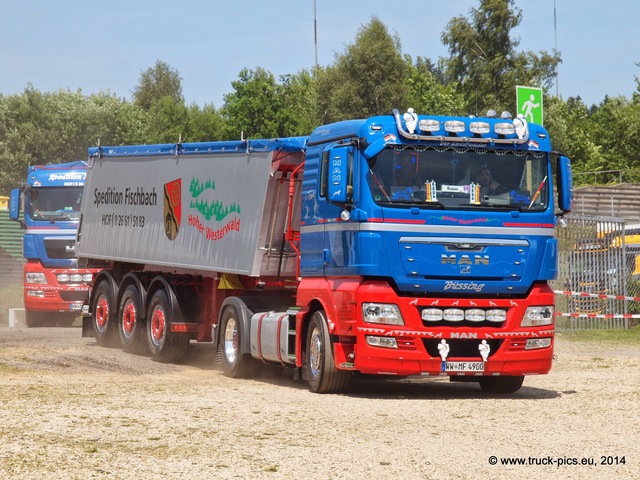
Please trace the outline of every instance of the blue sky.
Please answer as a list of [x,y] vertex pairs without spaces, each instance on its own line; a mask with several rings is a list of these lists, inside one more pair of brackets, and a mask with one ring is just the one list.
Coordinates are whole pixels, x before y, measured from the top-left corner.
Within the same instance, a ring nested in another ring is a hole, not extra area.
[[[241,69],[263,67],[276,76],[314,67],[314,0],[181,0],[112,0],[99,2],[88,0],[2,0],[0,10],[0,95],[20,94],[30,82],[38,91],[80,90],[86,95],[103,90],[130,99],[142,71],[162,60],[180,72],[186,103],[222,105],[224,95],[232,92],[231,82],[236,80]],[[559,93],[564,98],[580,95],[587,104],[597,104],[607,96],[623,95],[630,98],[636,87],[635,77],[640,75],[640,24],[640,2],[636,0],[555,0],[558,27],[554,30],[554,0],[521,0],[516,2],[523,13],[523,22],[511,34],[520,40],[519,50],[552,51],[556,45],[564,60],[559,69]],[[377,0],[316,0],[318,63],[322,66],[332,64],[336,53],[342,53],[347,45],[353,43],[358,30],[375,15],[400,37],[403,53],[430,58],[434,61],[448,53],[441,41],[441,35],[449,20],[479,6],[479,0],[396,2]],[[555,85],[549,93],[556,94]]]

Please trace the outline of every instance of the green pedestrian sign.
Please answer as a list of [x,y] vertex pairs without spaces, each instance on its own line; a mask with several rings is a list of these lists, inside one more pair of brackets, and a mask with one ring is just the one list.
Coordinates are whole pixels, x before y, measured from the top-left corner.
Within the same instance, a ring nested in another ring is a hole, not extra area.
[[516,86],[517,100],[517,114],[523,116],[527,122],[535,123],[543,125],[543,97],[541,88],[522,86]]

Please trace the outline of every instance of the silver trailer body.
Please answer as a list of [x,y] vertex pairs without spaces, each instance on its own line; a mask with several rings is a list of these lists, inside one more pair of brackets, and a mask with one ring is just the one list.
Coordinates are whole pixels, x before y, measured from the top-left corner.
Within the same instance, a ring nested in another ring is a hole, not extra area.
[[[284,242],[289,196],[289,180],[283,181],[282,170],[289,170],[303,162],[305,138],[290,138],[281,140],[267,140],[117,147],[91,148],[81,209],[82,216],[76,249],[77,258],[124,262],[154,266],[161,270],[178,269],[260,276],[295,276],[295,252]],[[300,216],[300,186],[296,182],[292,227],[299,230]]]

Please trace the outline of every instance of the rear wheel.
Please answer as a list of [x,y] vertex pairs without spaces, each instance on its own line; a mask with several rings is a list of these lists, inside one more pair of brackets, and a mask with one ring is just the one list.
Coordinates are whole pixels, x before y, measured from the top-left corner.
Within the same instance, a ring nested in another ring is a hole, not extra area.
[[486,376],[488,377],[483,377],[478,381],[482,390],[488,393],[507,394],[514,393],[520,389],[524,380],[524,376]]
[[152,357],[157,360],[166,363],[175,362],[181,359],[186,353],[189,343],[189,338],[187,335],[171,331],[171,306],[167,294],[164,290],[157,290],[153,295],[149,304],[148,312],[146,318],[147,343]]
[[221,316],[220,325],[221,340],[220,338],[221,358],[224,374],[229,377],[234,378],[245,378],[250,377],[256,374],[258,364],[256,360],[252,357],[250,353],[241,353],[241,341],[243,333],[237,310],[234,306],[228,305],[224,310]]
[[326,317],[324,311],[316,311],[311,318],[308,329],[305,356],[307,378],[310,390],[316,393],[336,393],[345,391],[348,387],[352,376],[350,371],[337,370],[335,366],[330,336],[327,327]]
[[146,348],[145,335],[146,331],[144,321],[142,317],[141,295],[137,286],[133,284],[127,286],[122,295],[119,307],[119,319],[118,323],[119,335],[124,350],[133,353],[140,353]]
[[93,296],[94,300],[92,314],[94,333],[97,343],[102,346],[115,346],[117,343],[116,308],[114,294],[110,282],[103,280],[97,286]]

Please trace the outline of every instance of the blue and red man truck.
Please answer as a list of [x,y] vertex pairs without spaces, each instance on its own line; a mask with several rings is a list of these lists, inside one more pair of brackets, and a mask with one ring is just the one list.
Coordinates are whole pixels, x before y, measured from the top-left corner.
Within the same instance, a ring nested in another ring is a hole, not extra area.
[[75,241],[80,215],[80,206],[86,172],[86,161],[77,161],[65,163],[29,166],[26,183],[22,188],[12,190],[10,200],[10,218],[21,223],[25,230],[23,239],[24,267],[24,302],[27,327],[57,326],[70,326],[81,313],[82,306],[86,299],[89,285],[93,279],[91,270],[78,268],[75,253]]
[[[160,361],[174,361],[185,353],[191,340],[212,342],[220,350],[224,374],[233,377],[248,377],[264,364],[278,364],[292,369],[297,378],[306,378],[312,391],[322,393],[345,391],[354,373],[399,376],[448,376],[453,380],[477,382],[485,392],[512,393],[520,388],[526,375],[547,374],[552,364],[555,322],[554,295],[549,283],[557,274],[558,245],[553,233],[559,216],[570,209],[573,199],[570,160],[554,152],[544,127],[508,115],[479,118],[432,116],[394,110],[393,114],[323,125],[307,137],[257,140],[91,148],[76,251],[81,265],[102,270],[96,274],[85,313],[83,335],[94,335],[100,345],[119,345],[130,351],[146,351]],[[493,179],[490,190],[480,178],[490,173]]]

